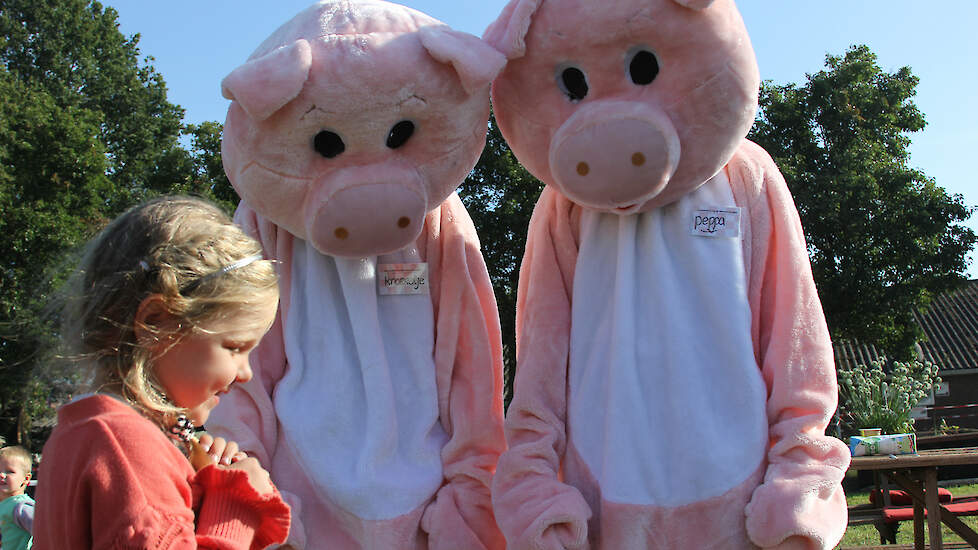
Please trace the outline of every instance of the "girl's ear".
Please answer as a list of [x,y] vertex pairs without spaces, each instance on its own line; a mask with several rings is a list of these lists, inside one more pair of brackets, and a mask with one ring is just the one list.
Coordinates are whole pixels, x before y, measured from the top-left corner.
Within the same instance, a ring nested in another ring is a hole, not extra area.
[[167,309],[164,297],[159,294],[151,294],[142,300],[137,309],[133,323],[133,329],[137,342],[151,345],[157,341],[161,332],[175,331],[179,327],[178,319]]

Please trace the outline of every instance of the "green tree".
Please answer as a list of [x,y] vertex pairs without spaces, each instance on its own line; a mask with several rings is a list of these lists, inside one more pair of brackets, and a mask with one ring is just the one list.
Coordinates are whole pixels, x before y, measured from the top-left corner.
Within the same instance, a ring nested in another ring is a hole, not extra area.
[[210,121],[197,125],[187,125],[183,130],[183,135],[189,138],[190,151],[179,148],[171,150],[166,163],[170,185],[166,192],[195,195],[207,198],[218,204],[231,215],[236,208],[239,198],[230,183],[223,169],[221,146],[223,127],[220,123]]
[[[40,353],[49,349],[56,335],[55,320],[45,315],[44,304],[65,273],[67,253],[82,244],[110,219],[133,204],[159,193],[195,193],[218,201],[231,211],[237,200],[220,168],[220,124],[208,123],[182,128],[183,109],[167,101],[165,81],[151,65],[152,58],[139,59],[138,35],[127,37],[119,33],[117,11],[90,0],[0,0],[0,213],[0,354],[0,437],[29,444],[32,422],[51,414],[50,397],[68,386],[64,375],[32,367],[46,362]],[[193,147],[188,151],[180,143],[181,134],[188,134]]]
[[61,107],[44,89],[24,83],[0,68],[0,213],[0,314],[0,430],[8,440],[23,440],[29,427],[20,413],[28,395],[30,371],[39,351],[49,344],[51,331],[42,314],[45,295],[50,283],[59,277],[49,269],[58,262],[68,245],[80,242],[104,219],[104,198],[111,188],[106,172],[105,148],[96,138],[99,118],[95,113],[76,106]]
[[206,196],[223,205],[228,212],[233,212],[240,200],[230,183],[224,170],[221,152],[223,125],[217,122],[208,121],[198,125],[189,125],[186,129],[186,134],[190,135],[192,139],[191,155],[193,163],[193,177],[194,185],[191,191],[197,194]]
[[964,281],[967,254],[977,240],[974,232],[960,224],[971,212],[960,195],[949,196],[932,178],[908,166],[910,133],[924,129],[925,119],[912,101],[919,80],[907,66],[891,74],[880,69],[875,55],[865,46],[853,46],[842,56],[827,55],[826,69],[808,76],[805,85],[762,83],[760,111],[750,137],[768,151],[782,170],[798,207],[805,231],[814,275],[833,338],[852,339],[875,343],[897,358],[910,358],[915,342],[921,335],[912,315],[914,308],[926,308],[933,296],[955,288]]
[[96,136],[105,147],[106,173],[116,185],[115,193],[105,198],[117,210],[144,198],[153,191],[161,192],[171,189],[175,173],[171,168],[175,149],[180,149],[179,139],[183,109],[166,101],[166,83],[150,64],[152,59],[139,60],[138,35],[128,38],[120,33],[116,11],[97,2],[85,0],[55,0],[40,2],[29,0],[0,0],[0,62],[20,80],[45,90],[61,108],[83,109],[99,115]]
[[515,320],[516,296],[520,265],[523,254],[529,220],[543,184],[528,173],[517,160],[500,134],[494,118],[490,118],[486,145],[479,161],[459,189],[460,196],[475,224],[494,289],[499,311],[503,342],[505,377],[505,393],[507,405],[512,395],[512,387],[515,365]]

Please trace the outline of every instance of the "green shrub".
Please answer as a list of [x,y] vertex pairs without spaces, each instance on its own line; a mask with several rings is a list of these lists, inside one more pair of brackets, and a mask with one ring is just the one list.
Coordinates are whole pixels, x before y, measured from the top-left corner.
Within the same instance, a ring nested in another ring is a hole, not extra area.
[[924,398],[941,383],[937,366],[929,362],[893,362],[889,373],[884,370],[885,361],[879,360],[866,365],[858,365],[850,369],[839,369],[838,375],[840,414],[843,424],[848,426],[853,432],[859,428],[882,428],[884,434],[908,433],[913,430],[914,420],[911,416],[911,410]]

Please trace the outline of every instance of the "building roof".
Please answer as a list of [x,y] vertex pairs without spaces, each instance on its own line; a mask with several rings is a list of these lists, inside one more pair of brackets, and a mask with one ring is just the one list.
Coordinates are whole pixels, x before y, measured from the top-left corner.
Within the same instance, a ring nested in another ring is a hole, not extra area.
[[[970,280],[959,290],[937,296],[926,313],[915,309],[914,316],[926,337],[918,345],[918,352],[922,360],[934,363],[944,372],[978,369],[978,280]],[[878,359],[886,359],[885,355],[873,346],[855,341],[840,341],[833,344],[837,366],[848,369],[857,364],[865,364]]]
[[926,335],[926,340],[919,343],[923,360],[935,363],[943,370],[961,370],[978,368],[978,280],[970,280],[959,290],[938,296],[926,312],[915,311],[914,316]]

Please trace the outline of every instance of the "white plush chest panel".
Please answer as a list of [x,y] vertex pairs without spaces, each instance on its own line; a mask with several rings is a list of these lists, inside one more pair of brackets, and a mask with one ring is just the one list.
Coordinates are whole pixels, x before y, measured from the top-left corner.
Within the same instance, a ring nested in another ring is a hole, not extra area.
[[581,220],[581,243],[574,281],[569,376],[568,422],[571,441],[601,486],[602,497],[609,501],[645,505],[678,506],[720,495],[746,480],[762,463],[767,443],[766,390],[752,351],[741,238],[692,236],[689,229],[697,209],[736,206],[724,172],[673,205],[629,217],[586,211]]
[[[301,460],[306,473],[324,496],[360,518],[375,520],[390,519],[408,513],[431,497],[442,483],[441,448],[448,439],[439,421],[433,354],[434,325],[431,298],[426,295],[377,296],[376,283],[378,258],[349,259],[323,255],[299,239],[294,243],[290,306],[285,325],[285,340],[289,369],[277,387],[274,398],[281,426]],[[412,248],[379,258],[380,263],[420,262],[417,252]]]

